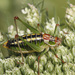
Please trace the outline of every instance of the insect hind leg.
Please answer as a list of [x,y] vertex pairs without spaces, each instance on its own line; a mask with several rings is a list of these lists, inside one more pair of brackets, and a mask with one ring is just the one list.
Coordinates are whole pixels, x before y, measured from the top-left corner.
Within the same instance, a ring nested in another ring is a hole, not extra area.
[[38,75],[40,75],[39,66],[39,61],[42,55],[44,55],[49,49],[48,45],[44,50],[38,57]]

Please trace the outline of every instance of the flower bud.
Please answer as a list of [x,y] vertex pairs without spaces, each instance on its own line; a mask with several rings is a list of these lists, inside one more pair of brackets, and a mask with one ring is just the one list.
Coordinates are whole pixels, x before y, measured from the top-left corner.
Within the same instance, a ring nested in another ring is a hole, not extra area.
[[43,66],[47,63],[47,59],[46,55],[44,55],[40,57],[40,64],[44,65]]
[[10,69],[14,68],[15,65],[14,60],[15,59],[7,58],[9,59],[5,59],[3,63],[4,65],[4,69],[7,70],[12,70]]
[[36,59],[36,55],[35,54],[31,54],[27,56],[26,59],[26,63],[30,65],[33,65],[35,63]]
[[15,67],[14,68],[13,70],[12,68],[12,75],[21,75],[21,72],[19,68]]
[[[34,71],[37,71],[38,73],[38,63],[39,62],[35,61],[34,66]],[[39,63],[39,69],[40,73],[43,72],[43,65]]]
[[50,62],[52,61],[48,61],[48,62],[45,66],[46,71],[50,72],[49,73],[53,71],[54,65]]

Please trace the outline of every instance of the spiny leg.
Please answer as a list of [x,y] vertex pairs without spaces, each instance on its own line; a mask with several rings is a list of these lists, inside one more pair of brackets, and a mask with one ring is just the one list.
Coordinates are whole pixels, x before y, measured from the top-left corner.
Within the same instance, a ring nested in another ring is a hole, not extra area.
[[[53,51],[56,57],[62,61],[62,63],[67,63],[65,62],[60,58],[56,55],[55,51]],[[54,32],[55,34],[57,30],[60,31],[58,30],[59,24],[56,24],[55,31]],[[56,46],[55,47],[59,45],[60,45],[60,43],[61,39],[60,38],[58,43],[56,39],[55,43],[56,41]]]
[[62,61],[62,63],[67,63],[65,62],[55,54],[56,57]]
[[57,58],[63,62],[61,63],[67,63],[65,62],[60,58],[59,58],[54,50],[54,47],[58,46],[56,45],[58,44],[52,45],[51,45],[47,43],[46,43],[52,50],[54,53],[54,54],[56,57]]
[[38,56],[38,75],[40,75],[39,66],[39,61],[42,55],[44,55],[49,49],[48,45],[43,52]]
[[57,58],[60,60],[61,60],[62,63],[67,63],[65,62],[60,58],[58,56],[54,50],[51,50],[55,53],[54,54],[56,57]]
[[38,75],[39,75],[39,64],[40,56],[38,56]]
[[18,46],[19,47],[22,59],[22,62],[24,62],[23,54],[18,41],[18,30],[16,22],[16,18],[17,19],[19,18],[15,16],[14,19],[15,24],[16,28],[17,35],[16,33],[15,38],[17,42]]

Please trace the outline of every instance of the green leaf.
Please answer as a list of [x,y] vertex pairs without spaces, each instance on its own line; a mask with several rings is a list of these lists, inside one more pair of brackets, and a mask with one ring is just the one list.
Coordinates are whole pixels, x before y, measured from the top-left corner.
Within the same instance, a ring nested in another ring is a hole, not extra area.
[[42,32],[46,33],[45,32],[43,24],[40,24],[41,32]]
[[41,11],[43,9],[44,5],[44,0],[42,2]]
[[35,6],[37,7],[41,5],[42,3],[42,8],[44,4],[44,0],[40,2]]
[[43,10],[42,8],[40,12],[42,12],[46,10],[46,8],[43,8]]
[[49,16],[47,8],[45,14],[46,12],[46,19],[49,23]]
[[17,19],[21,22],[29,29],[34,33],[41,33],[39,31],[28,24],[24,22],[19,18]]

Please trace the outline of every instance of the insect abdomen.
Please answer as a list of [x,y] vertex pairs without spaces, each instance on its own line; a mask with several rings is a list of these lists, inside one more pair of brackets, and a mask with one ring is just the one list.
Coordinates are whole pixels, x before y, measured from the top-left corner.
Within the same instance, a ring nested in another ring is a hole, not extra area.
[[[29,42],[32,43],[34,42],[36,45],[38,41],[40,44],[43,40],[43,35],[41,34],[30,34],[28,35],[23,35],[22,37],[24,40]],[[9,40],[7,44],[7,48],[8,46],[9,48],[12,47],[17,47],[18,46],[16,40],[14,39],[10,40]],[[18,39],[18,41],[21,47],[24,48],[25,47],[25,43],[20,39]]]

